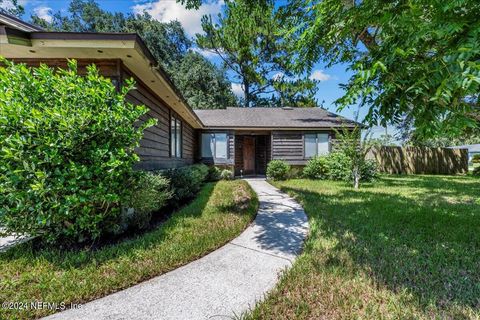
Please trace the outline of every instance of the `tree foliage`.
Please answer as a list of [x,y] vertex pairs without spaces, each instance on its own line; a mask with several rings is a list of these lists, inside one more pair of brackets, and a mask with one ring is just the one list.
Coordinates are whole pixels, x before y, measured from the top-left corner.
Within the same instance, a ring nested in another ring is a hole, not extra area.
[[[211,88],[229,88],[231,83],[226,80],[226,74],[217,68],[210,62],[196,52],[188,52],[178,65],[174,74],[175,83],[187,98],[189,105],[194,106],[198,109],[217,109],[224,108],[228,106],[235,106],[237,103],[235,97],[227,90],[215,91]],[[204,93],[209,91],[213,91],[207,97]]]
[[[138,33],[161,66],[166,70],[185,98],[193,108],[225,108],[225,100],[231,105],[235,105],[236,101],[231,89],[230,83],[226,79],[225,74],[202,56],[198,55],[192,58],[190,51],[192,43],[177,20],[166,23],[162,23],[154,19],[147,13],[132,15],[134,14],[112,13],[104,10],[93,0],[72,0],[69,7],[67,16],[61,12],[54,13],[51,23],[32,15],[32,22],[49,30],[77,32],[117,32]],[[187,80],[195,73],[199,74],[196,76],[197,82]],[[203,77],[198,76],[203,73]]]
[[[292,53],[290,43],[286,42],[279,31],[281,27],[272,1],[260,1],[241,0],[237,1],[226,1],[224,13],[218,16],[218,23],[210,16],[203,16],[202,25],[205,34],[197,34],[197,43],[200,48],[214,52],[222,59],[225,67],[233,73],[235,81],[241,85],[244,94],[243,105],[247,107],[265,105],[312,106],[316,105],[314,97],[316,90],[316,82],[307,78],[308,74],[294,72],[291,62]],[[195,3],[188,4],[195,6]]]
[[375,176],[376,166],[374,162],[365,158],[373,146],[371,139],[371,132],[368,132],[362,139],[361,134],[361,128],[357,126],[353,130],[343,127],[339,130],[335,130],[337,139],[335,147],[335,151],[348,159],[348,165],[350,168],[350,172],[349,177],[351,178],[354,188],[358,189],[363,175],[365,175],[366,180],[371,180]]
[[3,12],[14,16],[19,17],[23,15],[25,11],[24,7],[20,4],[19,5],[18,0],[0,0],[0,13]]
[[357,103],[370,109],[365,120],[371,124],[397,124],[406,119],[411,122],[418,136],[429,137],[439,133],[456,135],[467,129],[478,125],[480,78],[480,19],[480,3],[476,0],[442,1],[429,0],[409,1],[391,1],[369,0],[356,1],[318,0],[292,0],[282,10],[284,19],[292,26],[287,36],[297,40],[298,66],[308,69],[319,59],[327,60],[329,64],[346,63],[353,72],[353,76],[345,86],[345,95],[337,101],[340,108]]
[[132,167],[140,159],[134,152],[143,134],[143,129],[153,124],[153,119],[136,126],[137,119],[148,111],[145,106],[135,106],[125,101],[125,96],[134,84],[130,82],[118,92],[110,80],[100,76],[95,66],[88,66],[86,76],[78,75],[75,61],[70,61],[67,70],[54,70],[44,65],[36,69],[2,59],[0,70],[0,150],[2,160],[0,166],[0,224],[7,232],[24,233],[34,236],[39,234],[47,241],[67,240],[75,243],[95,239],[117,221],[122,203],[129,191],[126,184],[136,179]]

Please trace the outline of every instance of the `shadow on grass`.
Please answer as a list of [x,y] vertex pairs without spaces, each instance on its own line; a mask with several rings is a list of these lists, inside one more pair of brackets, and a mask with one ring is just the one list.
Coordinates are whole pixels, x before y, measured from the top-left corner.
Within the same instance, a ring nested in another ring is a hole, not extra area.
[[[301,201],[310,219],[317,220],[319,227],[307,242],[306,251],[315,258],[316,250],[326,250],[314,244],[321,238],[335,239],[336,245],[330,249],[328,264],[348,269],[341,257],[346,253],[353,262],[353,269],[364,272],[378,284],[394,292],[406,290],[414,295],[423,307],[434,304],[437,308],[444,309],[456,305],[480,308],[480,205],[471,203],[459,205],[444,201],[431,202],[432,197],[441,197],[444,192],[456,195],[467,195],[478,196],[479,180],[473,180],[469,186],[457,180],[444,177],[420,177],[409,179],[384,178],[379,187],[368,185],[357,192],[342,185],[333,193],[297,187],[282,186],[282,190],[292,194]],[[401,186],[415,188],[415,197],[395,194],[395,187]],[[386,192],[382,185],[393,188]]]
[[148,249],[161,243],[168,237],[172,230],[178,229],[178,225],[187,224],[186,218],[200,216],[203,212],[213,193],[216,183],[207,183],[192,202],[171,215],[166,221],[158,225],[156,229],[146,232],[141,232],[120,242],[102,247],[97,250],[62,250],[47,248],[37,251],[33,243],[29,242],[16,246],[4,252],[0,252],[0,263],[5,262],[10,262],[17,259],[24,259],[30,257],[27,261],[33,266],[38,260],[46,260],[56,267],[61,269],[80,268],[91,263],[99,265],[124,256],[128,257],[133,255],[136,251]]
[[[404,187],[418,189],[425,192],[426,190],[446,193],[454,195],[480,196],[480,177],[470,176],[453,176],[431,175],[388,175],[381,178],[382,184],[388,187]],[[375,187],[375,185],[369,185],[367,188]]]

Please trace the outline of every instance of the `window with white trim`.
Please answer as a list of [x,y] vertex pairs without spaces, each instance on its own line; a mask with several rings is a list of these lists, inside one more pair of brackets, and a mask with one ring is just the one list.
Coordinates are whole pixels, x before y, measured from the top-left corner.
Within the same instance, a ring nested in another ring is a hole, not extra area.
[[202,158],[208,158],[227,159],[228,157],[227,147],[228,143],[228,138],[226,133],[202,133],[201,144],[201,154]]
[[304,136],[304,151],[305,158],[311,158],[317,156],[324,155],[329,153],[329,133],[305,133]]

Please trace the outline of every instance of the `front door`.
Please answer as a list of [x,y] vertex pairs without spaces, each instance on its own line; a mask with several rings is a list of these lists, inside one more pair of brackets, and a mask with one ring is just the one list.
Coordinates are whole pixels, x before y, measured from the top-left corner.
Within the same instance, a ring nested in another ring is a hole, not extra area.
[[243,140],[243,174],[247,175],[250,174],[255,174],[255,137],[245,136]]

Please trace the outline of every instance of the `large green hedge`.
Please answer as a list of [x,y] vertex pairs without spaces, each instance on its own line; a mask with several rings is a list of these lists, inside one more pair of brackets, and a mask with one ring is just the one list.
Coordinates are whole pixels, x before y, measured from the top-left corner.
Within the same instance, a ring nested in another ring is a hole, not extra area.
[[143,106],[135,106],[124,101],[125,96],[134,84],[130,83],[118,91],[111,81],[99,75],[95,66],[88,66],[86,76],[78,75],[76,61],[69,61],[67,70],[54,70],[44,65],[37,68],[29,68],[22,64],[14,64],[1,58],[0,77],[0,200],[0,224],[9,232],[26,233],[32,235],[41,235],[47,241],[64,241],[80,242],[97,238],[113,223],[119,218],[122,199],[127,196],[128,188],[124,187],[136,177],[131,167],[139,158],[133,152],[141,138],[143,129],[153,123],[149,121],[138,126],[137,119],[148,110]]

